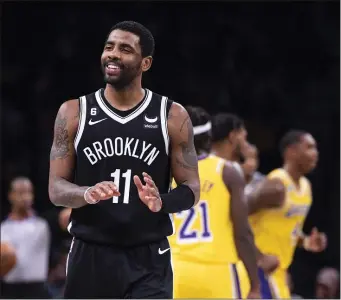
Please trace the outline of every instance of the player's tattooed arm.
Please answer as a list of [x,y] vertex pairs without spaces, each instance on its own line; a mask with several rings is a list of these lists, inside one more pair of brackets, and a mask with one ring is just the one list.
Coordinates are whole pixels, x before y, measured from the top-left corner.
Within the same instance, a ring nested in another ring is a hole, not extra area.
[[248,273],[249,278],[252,291],[259,291],[259,284],[257,268],[257,252],[252,231],[248,222],[247,208],[244,196],[245,180],[230,162],[226,162],[223,171],[223,180],[231,195],[230,205],[230,216],[233,226],[233,231],[235,243],[239,258],[242,260]]
[[262,181],[252,193],[248,195],[247,199],[248,207],[248,214],[252,214],[262,209],[268,209],[281,207],[283,205],[285,198],[285,188],[283,182],[279,178],[275,178],[269,179],[267,178]]
[[84,199],[84,193],[87,187],[81,187],[72,183],[74,175],[75,161],[76,156],[73,143],[78,127],[79,113],[79,104],[78,100],[71,100],[62,104],[59,110],[55,121],[54,132],[54,137],[50,155],[49,191],[50,201],[57,206],[76,208],[86,205],[87,203]]
[[184,184],[191,188],[195,196],[195,204],[199,201],[200,193],[200,184],[198,172],[198,165],[197,156],[194,144],[193,126],[186,110],[180,104],[173,102],[168,115],[168,130],[170,138],[170,144],[171,166],[172,174],[177,184]]

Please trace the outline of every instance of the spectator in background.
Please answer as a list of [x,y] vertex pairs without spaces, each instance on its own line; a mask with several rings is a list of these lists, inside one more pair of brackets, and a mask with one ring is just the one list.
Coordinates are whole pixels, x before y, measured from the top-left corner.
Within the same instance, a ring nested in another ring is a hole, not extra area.
[[318,275],[317,275],[315,291],[315,295],[317,299],[338,299],[339,285],[339,272],[334,268],[326,267],[319,271]]
[[15,249],[16,263],[12,270],[4,276],[2,284],[1,295],[4,298],[49,298],[49,295],[45,288],[45,283],[47,279],[48,269],[48,263],[50,240],[50,234],[47,222],[36,215],[32,208],[34,196],[33,186],[29,178],[23,177],[18,177],[11,181],[8,197],[11,205],[11,211],[8,217],[1,225],[1,242],[8,243]]

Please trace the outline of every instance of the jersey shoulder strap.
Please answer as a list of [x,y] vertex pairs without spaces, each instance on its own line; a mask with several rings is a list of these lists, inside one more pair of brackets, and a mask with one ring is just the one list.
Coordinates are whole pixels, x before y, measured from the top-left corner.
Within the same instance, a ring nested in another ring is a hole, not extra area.
[[233,161],[231,161],[232,166],[233,166],[242,177],[244,177],[244,172],[241,165],[240,164],[240,163]]
[[74,142],[74,146],[77,153],[77,148],[81,138],[84,131],[85,126],[87,117],[87,109],[91,106],[91,110],[98,109],[97,106],[97,102],[95,96],[95,92],[90,94],[79,97],[79,118],[78,129],[75,138]]
[[151,110],[156,113],[156,109],[158,112],[160,120],[161,130],[165,146],[165,150],[167,155],[169,155],[170,149],[170,141],[168,129],[168,117],[171,106],[173,102],[172,100],[165,96],[163,96],[154,92],[153,91],[153,95],[150,107],[150,111]]
[[267,177],[270,179],[274,179],[275,178],[281,180],[284,185],[287,186],[290,184],[291,184],[291,180],[288,174],[284,169],[280,168],[276,169],[275,169],[269,173]]
[[213,163],[213,167],[215,168],[215,172],[221,176],[222,176],[226,160],[224,159],[212,154],[211,153],[208,157]]

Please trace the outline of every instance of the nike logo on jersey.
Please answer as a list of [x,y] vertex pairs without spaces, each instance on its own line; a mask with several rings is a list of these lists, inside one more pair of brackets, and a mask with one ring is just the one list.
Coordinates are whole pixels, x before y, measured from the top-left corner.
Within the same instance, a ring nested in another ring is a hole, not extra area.
[[155,123],[158,119],[158,117],[152,118],[148,118],[146,114],[145,117],[145,121],[149,123]]
[[159,247],[158,252],[160,255],[161,255],[165,253],[171,249],[169,248],[168,248],[164,250],[161,250]]
[[103,119],[95,121],[92,121],[92,119],[90,119],[88,124],[90,125],[94,125],[103,121],[107,119],[108,118],[103,118]]

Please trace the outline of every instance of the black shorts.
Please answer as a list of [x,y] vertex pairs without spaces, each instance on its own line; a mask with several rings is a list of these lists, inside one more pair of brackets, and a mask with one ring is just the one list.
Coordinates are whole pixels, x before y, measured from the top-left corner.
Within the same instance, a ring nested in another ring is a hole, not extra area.
[[1,282],[1,290],[0,288],[1,299],[50,299],[51,297],[47,290],[45,282],[39,282],[17,283],[9,283]]
[[67,276],[64,294],[64,298],[130,298],[173,298],[173,274],[171,264],[171,255],[170,250],[164,251],[170,248],[167,238],[161,241],[145,245],[127,248],[94,244],[75,239],[72,246],[68,257],[67,268]]

